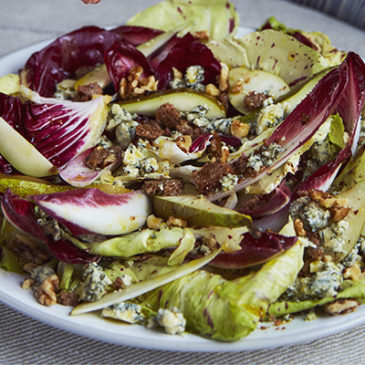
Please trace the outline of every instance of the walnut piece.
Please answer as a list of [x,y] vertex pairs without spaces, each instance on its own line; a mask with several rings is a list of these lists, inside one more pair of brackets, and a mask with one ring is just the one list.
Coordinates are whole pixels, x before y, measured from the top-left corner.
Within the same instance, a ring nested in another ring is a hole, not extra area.
[[62,290],[58,296],[57,301],[57,303],[67,306],[76,306],[79,302],[79,295],[76,294],[71,292],[67,292],[66,290]]
[[171,226],[180,227],[186,227],[187,225],[187,221],[181,218],[177,218],[172,216],[170,216],[167,221],[167,224],[170,228]]
[[141,66],[137,66],[131,68],[127,77],[123,77],[120,82],[119,88],[119,92],[121,99],[127,99],[142,95],[146,93],[146,92],[157,91],[158,82],[153,75],[146,77],[142,77],[143,72],[143,68]]
[[298,236],[305,237],[307,235],[305,230],[304,227],[303,222],[298,218],[297,217],[294,221],[294,226],[296,233]]
[[59,280],[57,275],[53,274],[43,281],[43,282],[38,288],[35,292],[35,296],[38,302],[43,305],[50,306],[56,303],[57,301],[57,297],[56,292],[59,288]]
[[241,138],[246,137],[248,134],[250,130],[250,125],[247,123],[245,123],[237,119],[235,120],[233,120],[230,127],[231,134],[236,137]]
[[34,284],[34,280],[30,278],[28,278],[24,280],[21,286],[22,289],[27,290],[31,288],[32,288],[33,284]]
[[358,306],[358,304],[355,300],[349,299],[339,299],[339,300],[329,303],[325,304],[324,306],[324,310],[327,314],[334,315],[344,314],[352,312],[356,310]]
[[343,276],[345,279],[349,279],[353,281],[357,281],[360,280],[361,274],[361,270],[360,266],[356,263],[355,264],[349,267],[345,268],[344,273],[343,271]]
[[165,227],[166,225],[163,219],[152,214],[147,217],[147,219],[146,223],[148,228],[156,230],[160,229]]

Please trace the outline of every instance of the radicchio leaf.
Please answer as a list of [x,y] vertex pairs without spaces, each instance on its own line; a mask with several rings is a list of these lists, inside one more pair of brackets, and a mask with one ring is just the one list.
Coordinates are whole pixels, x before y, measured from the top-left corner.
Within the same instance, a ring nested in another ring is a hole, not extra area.
[[13,194],[9,189],[1,200],[1,208],[4,215],[10,223],[14,225],[17,229],[30,235],[46,244],[51,254],[55,256],[58,260],[73,264],[82,264],[97,261],[98,257],[94,255],[91,255],[75,247],[71,242],[64,240],[55,241],[51,238],[46,236],[41,227],[38,223],[34,215],[34,204]]
[[[30,101],[22,104],[19,98],[15,98],[0,94],[0,110],[5,117],[3,118],[29,142],[35,147],[40,154],[54,166],[58,168],[64,165],[76,156],[91,147],[96,145],[103,130],[107,114],[107,109],[106,104],[110,100],[107,96],[99,97],[87,102],[75,102],[53,98],[45,98],[25,87],[21,85],[21,91]],[[5,136],[0,136],[0,143],[2,138],[5,138]],[[14,145],[14,150],[20,146]],[[33,162],[29,160],[29,165]]]
[[143,53],[138,50],[135,46],[127,42],[123,41],[116,41],[112,46],[105,54],[105,63],[107,67],[108,72],[113,82],[115,90],[119,90],[119,85],[122,78],[127,76],[131,68],[138,66],[142,66],[143,72],[142,77],[153,75],[154,73],[147,60]]
[[110,170],[115,164],[111,164],[100,170],[95,170],[91,169],[86,166],[85,162],[88,157],[93,149],[94,148],[90,148],[73,159],[63,167],[59,170],[59,174],[62,179],[71,185],[77,187],[84,187],[89,185],[97,179],[101,175],[106,171]]
[[269,194],[269,197],[265,200],[256,199],[254,206],[246,206],[240,207],[236,210],[244,214],[250,215],[253,219],[257,219],[261,217],[274,214],[280,210],[290,202],[291,195],[291,191],[286,184],[284,180],[279,187],[275,188],[273,192]]
[[147,217],[150,213],[150,204],[146,195],[140,191],[133,191],[122,194],[108,194],[95,188],[87,188],[85,189],[76,189],[71,191],[56,193],[30,196],[29,198],[49,215],[61,223],[70,230],[71,234],[77,236],[87,234],[117,235],[131,232],[139,228],[145,224]]
[[124,25],[113,29],[110,32],[119,36],[121,40],[125,41],[135,46],[137,46],[150,40],[163,32],[162,30],[139,26]]
[[333,70],[323,77],[308,95],[295,108],[273,132],[265,142],[266,147],[274,143],[278,144],[283,148],[283,152],[278,155],[271,165],[264,168],[255,176],[247,178],[238,184],[231,190],[213,195],[209,200],[214,201],[229,195],[234,191],[239,191],[248,186],[258,181],[265,175],[284,164],[289,158],[315,134],[323,123],[334,111],[338,104],[342,92],[347,82],[347,67],[338,67]]
[[240,244],[241,248],[240,250],[229,253],[221,253],[209,264],[213,266],[226,269],[234,269],[243,268],[259,264],[270,260],[275,256],[285,251],[294,245],[297,241],[297,237],[287,237],[279,234],[266,232],[262,232],[259,238],[254,238],[250,233],[246,233]]
[[204,69],[204,84],[215,83],[216,79],[220,72],[221,68],[220,62],[216,59],[210,49],[199,41],[195,39],[190,33],[181,38],[172,38],[166,45],[166,46],[150,56],[149,59],[153,68],[156,70],[159,83],[159,89],[161,90],[167,87],[172,78],[172,68],[174,67],[184,74],[187,67],[194,65],[201,65]]
[[150,39],[162,32],[142,27],[119,27],[110,31],[94,26],[87,26],[61,36],[40,51],[33,54],[26,63],[22,71],[22,82],[30,88],[43,96],[53,96],[56,84],[67,78],[72,78],[79,69],[87,67],[91,67],[104,62],[104,52],[109,49],[116,40],[125,40],[136,45]]
[[365,65],[360,56],[353,52],[349,52],[344,62],[340,67],[347,70],[347,83],[343,91],[340,99],[338,103],[337,110],[341,116],[344,123],[345,129],[350,134],[350,143],[353,156],[356,150],[360,129],[360,121],[359,121],[365,98]]

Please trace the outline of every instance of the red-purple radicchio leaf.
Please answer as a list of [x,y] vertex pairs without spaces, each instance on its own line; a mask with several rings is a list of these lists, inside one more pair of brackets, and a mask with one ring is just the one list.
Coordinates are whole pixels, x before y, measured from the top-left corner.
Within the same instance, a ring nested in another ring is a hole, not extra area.
[[291,191],[283,180],[279,187],[275,188],[273,192],[268,195],[267,199],[262,200],[256,198],[255,203],[247,206],[243,206],[236,210],[244,214],[250,215],[253,219],[257,219],[264,216],[271,215],[277,212],[287,205],[290,201],[291,195]]
[[234,269],[243,268],[259,264],[267,261],[279,254],[287,250],[297,242],[297,237],[287,237],[274,233],[262,232],[259,238],[254,238],[250,233],[246,233],[240,244],[241,249],[237,251],[229,253],[221,253],[209,264],[213,266],[226,269]]
[[150,213],[150,203],[146,195],[141,191],[133,191],[121,194],[108,194],[95,188],[84,188],[64,192],[31,196],[30,199],[50,216],[54,218],[68,228],[71,233],[76,236],[87,234],[116,235],[128,233],[137,229],[144,225],[147,217]]
[[98,64],[104,63],[104,52],[109,49],[115,41],[124,39],[137,45],[141,42],[147,41],[161,32],[142,27],[119,27],[110,31],[94,26],[87,26],[61,36],[40,51],[33,54],[28,60],[22,72],[23,76],[22,79],[26,81],[26,85],[43,96],[53,96],[56,84],[65,79],[74,77],[77,70],[82,68],[93,67]]
[[157,29],[149,28],[141,26],[120,26],[109,31],[112,33],[118,34],[122,40],[127,42],[135,46],[137,46],[143,43],[147,42],[151,39],[164,32]]
[[74,246],[71,242],[64,240],[54,241],[51,237],[47,237],[38,223],[34,215],[34,204],[13,194],[9,189],[1,200],[1,208],[4,215],[10,223],[14,225],[15,228],[30,235],[46,244],[50,253],[59,260],[62,261],[73,264],[82,264],[97,261],[98,257],[83,251]]
[[264,142],[267,146],[273,143],[277,143],[283,148],[283,152],[278,155],[271,165],[261,170],[256,176],[248,178],[236,185],[233,189],[226,192],[221,192],[209,198],[210,201],[214,201],[229,195],[234,191],[239,191],[248,186],[258,181],[270,172],[284,164],[293,154],[315,134],[324,122],[334,111],[338,105],[339,99],[347,81],[347,67],[340,67],[333,70],[321,79],[315,87],[289,115],[285,119],[274,131],[270,137]]
[[340,67],[347,70],[347,82],[337,106],[337,111],[343,119],[345,130],[350,134],[350,144],[353,155],[355,154],[361,126],[360,119],[361,112],[364,105],[365,95],[365,65],[360,56],[353,52],[349,52],[346,58]]
[[151,64],[156,71],[158,76],[160,90],[165,89],[169,84],[172,79],[172,68],[174,67],[183,73],[184,73],[188,66],[199,65],[204,68],[204,84],[212,83],[216,83],[217,76],[219,75],[221,68],[220,62],[215,58],[209,48],[196,39],[189,33],[181,38],[173,37],[164,47],[158,50],[149,57]]
[[143,53],[137,50],[135,46],[127,42],[121,41],[116,41],[112,46],[105,54],[105,63],[110,77],[113,82],[115,90],[119,90],[120,80],[128,75],[130,69],[137,66],[141,66],[143,70],[143,74],[140,76],[143,77],[153,75],[154,73],[151,67]]
[[193,153],[198,152],[205,150],[208,145],[209,145],[210,141],[213,136],[212,134],[206,133],[207,134],[203,134],[196,138],[192,144],[189,149],[189,153]]
[[53,98],[42,97],[36,93],[22,86],[22,90],[34,101],[28,101],[22,104],[19,98],[15,98],[0,93],[0,115],[29,142],[47,159],[57,168],[61,167],[83,151],[93,146],[97,143],[105,125],[105,119],[106,113],[103,113],[107,101],[102,96],[86,102],[75,102]]

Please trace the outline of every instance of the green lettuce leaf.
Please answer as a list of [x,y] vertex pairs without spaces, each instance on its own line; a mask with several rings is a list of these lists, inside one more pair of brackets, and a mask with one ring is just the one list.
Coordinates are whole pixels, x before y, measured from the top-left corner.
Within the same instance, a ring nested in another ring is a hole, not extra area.
[[[229,341],[237,340],[251,333],[257,326],[260,319],[266,312],[270,303],[276,300],[294,280],[302,266],[303,245],[299,242],[280,256],[263,265],[260,270],[233,281],[225,280],[222,276],[202,270],[183,277],[145,295],[142,299],[142,304],[148,306],[155,311],[161,308],[168,308],[177,307],[183,314],[187,321],[187,329],[192,332],[218,340]],[[287,227],[283,234],[291,234],[291,230]]]
[[127,24],[132,25],[150,27],[167,31],[187,23],[191,23],[186,30],[192,33],[199,31],[208,31],[211,40],[220,40],[235,32],[239,24],[239,16],[234,7],[231,3],[225,0],[193,0],[189,1],[181,0],[165,0],[158,4],[150,7],[134,16],[128,20]]
[[342,291],[338,293],[336,297],[326,297],[321,299],[315,300],[307,300],[296,302],[283,301],[277,302],[270,304],[269,308],[268,313],[276,317],[279,317],[287,314],[300,312],[306,310],[332,302],[339,299],[348,299],[350,298],[355,299],[361,302],[365,302],[365,279],[355,282],[347,282],[348,287]]

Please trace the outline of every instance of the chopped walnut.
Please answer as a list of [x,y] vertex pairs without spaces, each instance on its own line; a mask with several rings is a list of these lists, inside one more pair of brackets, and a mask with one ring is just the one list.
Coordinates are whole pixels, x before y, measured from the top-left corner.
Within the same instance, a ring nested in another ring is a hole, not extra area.
[[174,141],[179,148],[186,153],[188,152],[192,144],[192,139],[190,135],[181,135],[183,136],[178,136]]
[[170,216],[167,221],[167,225],[169,226],[182,227],[186,227],[187,225],[187,221],[183,219]]
[[215,85],[210,83],[211,84],[207,84],[205,88],[205,92],[210,95],[216,97],[214,96],[218,96],[220,95],[220,91],[219,90]]
[[297,217],[294,221],[294,226],[296,233],[298,236],[305,237],[307,234],[304,228],[303,222],[298,218]]
[[172,68],[173,74],[173,78],[176,79],[182,80],[183,78],[183,73],[178,70],[178,69],[174,67]]
[[217,248],[217,241],[214,237],[210,236],[211,237],[203,237],[202,239],[202,243],[206,246],[211,250]]
[[351,266],[344,269],[343,276],[345,279],[349,279],[353,281],[357,281],[360,280],[361,274],[361,270],[360,266],[356,263],[355,264]]
[[246,137],[248,134],[250,130],[250,125],[247,123],[245,123],[237,119],[235,120],[233,120],[230,127],[231,134],[236,137],[241,138]]
[[204,30],[202,31],[197,31],[193,33],[193,37],[197,39],[202,42],[208,42],[210,38],[208,31]]
[[32,288],[33,284],[34,284],[34,280],[30,278],[28,278],[24,280],[21,286],[22,289],[27,290],[31,288]]
[[147,92],[156,91],[157,89],[158,82],[153,75],[146,77],[142,77],[143,72],[143,68],[141,66],[137,66],[131,68],[127,77],[123,77],[120,82],[119,88],[119,92],[121,99],[126,99],[131,98],[145,94]]
[[358,306],[358,304],[355,300],[349,299],[339,299],[339,300],[329,303],[325,304],[324,307],[324,311],[329,314],[331,315],[335,315],[344,314],[352,312],[356,310]]
[[337,222],[338,222],[346,217],[350,210],[350,208],[341,206],[337,203],[339,202],[335,202],[333,206],[330,208],[331,216],[332,221],[336,223]]
[[229,69],[227,65],[223,63],[221,63],[221,69],[219,79],[219,90],[222,91],[227,91],[229,88],[228,77]]
[[147,221],[146,223],[148,228],[156,230],[163,228],[167,225],[166,224],[163,219],[152,214],[147,217]]
[[58,296],[57,299],[57,303],[67,306],[72,306],[72,307],[76,306],[79,302],[79,295],[75,294],[77,293],[68,292],[64,290],[62,290]]
[[237,83],[231,87],[231,93],[236,94],[236,93],[240,93],[242,91],[243,87],[242,82],[239,82]]
[[53,274],[44,280],[43,282],[38,288],[35,292],[35,296],[38,302],[43,305],[49,306],[55,304],[57,301],[57,297],[56,292],[59,288],[59,280],[57,275]]

